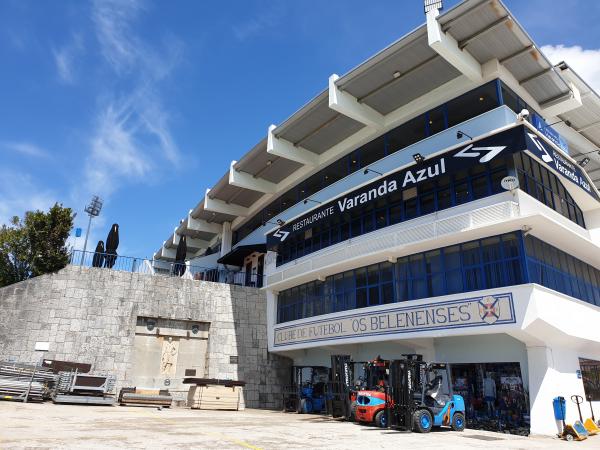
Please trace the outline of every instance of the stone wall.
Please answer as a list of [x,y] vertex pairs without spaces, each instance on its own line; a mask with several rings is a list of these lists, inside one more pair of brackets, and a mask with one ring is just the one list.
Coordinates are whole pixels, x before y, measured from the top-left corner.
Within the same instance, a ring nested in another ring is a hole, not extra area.
[[[50,350],[44,358],[91,363],[93,371],[112,373],[117,376],[117,388],[132,385],[131,378],[136,321],[138,316],[198,321],[210,323],[207,353],[207,376],[211,378],[246,380],[245,399],[246,407],[279,408],[281,387],[288,379],[291,360],[267,352],[266,301],[265,294],[258,289],[172,277],[154,276],[103,269],[69,266],[55,274],[46,275],[0,289],[0,359],[21,362],[39,361],[40,357],[34,350],[35,341],[50,341]],[[238,356],[238,364],[232,363],[229,356]]]

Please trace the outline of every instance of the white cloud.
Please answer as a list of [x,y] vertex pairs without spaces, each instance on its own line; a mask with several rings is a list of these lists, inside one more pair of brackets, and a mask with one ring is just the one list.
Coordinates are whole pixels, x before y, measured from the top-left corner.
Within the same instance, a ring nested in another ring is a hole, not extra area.
[[179,62],[182,46],[177,40],[170,40],[162,51],[157,51],[140,38],[133,25],[144,8],[139,1],[94,0],[92,17],[103,57],[118,79],[125,80],[135,86],[127,92],[107,94],[95,119],[95,128],[90,139],[90,152],[86,160],[85,169],[87,188],[90,192],[108,196],[125,183],[138,182],[151,177],[163,159],[176,166],[180,159],[180,152],[169,128],[169,114],[160,95],[159,82],[169,76]]
[[36,157],[40,158],[49,156],[49,152],[46,150],[32,143],[28,142],[1,141],[0,141],[0,148],[27,156]]
[[261,12],[243,23],[232,26],[232,30],[236,38],[241,41],[245,40],[259,34],[265,30],[273,28],[279,24],[285,12],[283,8],[283,4],[277,3],[271,3],[269,8]]
[[80,34],[74,34],[70,42],[59,49],[53,49],[53,54],[59,77],[63,83],[72,84],[75,80],[75,75],[76,59],[83,51],[83,40]]
[[34,179],[29,175],[24,173],[20,173],[13,170],[0,169],[0,225],[8,223],[13,216],[17,215],[21,218],[26,211],[35,210],[46,210],[55,203],[56,197],[51,191],[43,189],[35,183]]
[[95,135],[91,139],[91,153],[86,162],[86,171],[88,187],[90,191],[107,196],[117,188],[120,179],[126,178],[130,181],[142,178],[147,175],[153,164],[141,149],[137,137],[139,130],[139,125],[133,116],[134,112],[127,103],[119,105],[111,102],[99,116]]
[[122,76],[128,75],[137,76],[142,84],[156,82],[168,76],[179,61],[183,44],[178,40],[172,39],[165,43],[165,48],[160,51],[152,47],[137,34],[134,25],[139,16],[145,9],[142,0],[95,0],[93,4],[92,18],[95,25],[96,35],[104,58],[117,75]]
[[600,49],[584,49],[580,46],[573,46],[569,47],[561,44],[556,46],[550,45],[546,45],[541,47],[542,52],[548,57],[550,61],[554,64],[564,61],[588,83],[595,91],[600,93]]
[[93,4],[92,18],[96,27],[96,32],[102,51],[103,55],[116,72],[121,73],[131,70],[136,63],[142,44],[132,31],[131,22],[136,19],[142,9],[142,4],[136,0],[95,0]]

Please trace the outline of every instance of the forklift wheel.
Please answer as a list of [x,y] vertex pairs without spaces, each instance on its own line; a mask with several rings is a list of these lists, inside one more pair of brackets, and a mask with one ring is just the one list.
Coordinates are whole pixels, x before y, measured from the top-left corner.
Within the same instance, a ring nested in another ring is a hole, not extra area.
[[380,428],[387,428],[388,426],[388,422],[385,410],[380,410],[375,416],[375,417],[374,421],[376,426]]
[[464,414],[460,412],[456,412],[453,416],[451,426],[454,431],[463,431],[465,428],[465,419]]
[[422,433],[427,433],[431,431],[433,424],[433,419],[431,414],[428,410],[424,409],[420,409],[415,412],[413,416],[413,420],[415,431]]
[[574,440],[574,439],[573,435],[572,435],[568,433],[565,436],[566,441],[569,441],[570,442]]

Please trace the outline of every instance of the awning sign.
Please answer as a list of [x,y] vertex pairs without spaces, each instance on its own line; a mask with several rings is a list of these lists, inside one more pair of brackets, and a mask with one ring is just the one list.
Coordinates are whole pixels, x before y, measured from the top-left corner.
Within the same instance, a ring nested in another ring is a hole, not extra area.
[[584,190],[595,199],[600,200],[585,174],[584,170],[571,162],[532,132],[525,128],[527,145],[527,149],[534,154],[564,178],[575,184]]
[[387,197],[400,190],[404,190],[418,185],[423,182],[480,164],[485,164],[508,153],[520,152],[526,148],[523,127],[516,127],[486,138],[482,139],[437,156],[426,160],[421,164],[413,164],[407,168],[378,179],[336,199],[323,204],[310,212],[291,221],[282,227],[267,235],[267,248],[272,248],[297,233],[303,232],[331,216],[352,212],[354,209],[368,206],[368,204]]
[[435,302],[413,306],[393,307],[382,311],[344,314],[332,319],[311,320],[298,325],[278,326],[274,328],[274,346],[279,347],[311,342],[335,340],[360,337],[444,330],[457,328],[484,327],[516,323],[512,293],[503,293],[492,295],[441,302]]

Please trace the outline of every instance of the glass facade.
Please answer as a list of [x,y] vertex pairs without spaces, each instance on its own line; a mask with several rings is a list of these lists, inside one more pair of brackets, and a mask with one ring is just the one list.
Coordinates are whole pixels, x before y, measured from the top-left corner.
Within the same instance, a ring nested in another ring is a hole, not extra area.
[[236,243],[266,222],[285,210],[339,180],[387,156],[443,130],[495,108],[501,104],[500,81],[494,80],[413,119],[401,125],[359,148],[323,169],[284,193],[234,232],[233,243]]
[[592,266],[528,234],[525,238],[527,265],[530,282],[539,284],[565,294],[582,300],[600,306],[600,272]]
[[290,237],[278,246],[277,265],[283,264],[335,244],[370,232],[375,230],[491,195],[503,191],[500,181],[509,173],[509,168],[512,164],[512,154],[504,158],[496,158],[490,162],[439,177],[422,183],[415,187],[398,191],[388,197],[382,198],[362,208],[356,208],[350,212],[333,216],[303,233],[299,233]]
[[515,166],[519,180],[519,188],[546,205],[582,227],[585,227],[584,219],[582,212],[565,188],[557,176],[541,164],[524,153],[519,153],[514,156]]
[[335,244],[385,227],[504,191],[501,185],[502,178],[509,174],[516,174],[519,179],[520,188],[538,200],[580,226],[585,227],[583,214],[558,177],[535,159],[522,152],[502,158],[495,158],[489,163],[445,175],[380,199],[363,208],[357,208],[350,212],[333,216],[304,232],[293,235],[278,246],[277,265],[281,265]]
[[527,283],[536,283],[593,304],[600,306],[600,271],[556,248],[530,235],[523,237],[522,232],[513,232],[398,258],[396,263],[385,262],[363,267],[327,277],[325,281],[315,281],[282,291],[278,294],[277,319],[279,323],[330,313],[378,305]]

